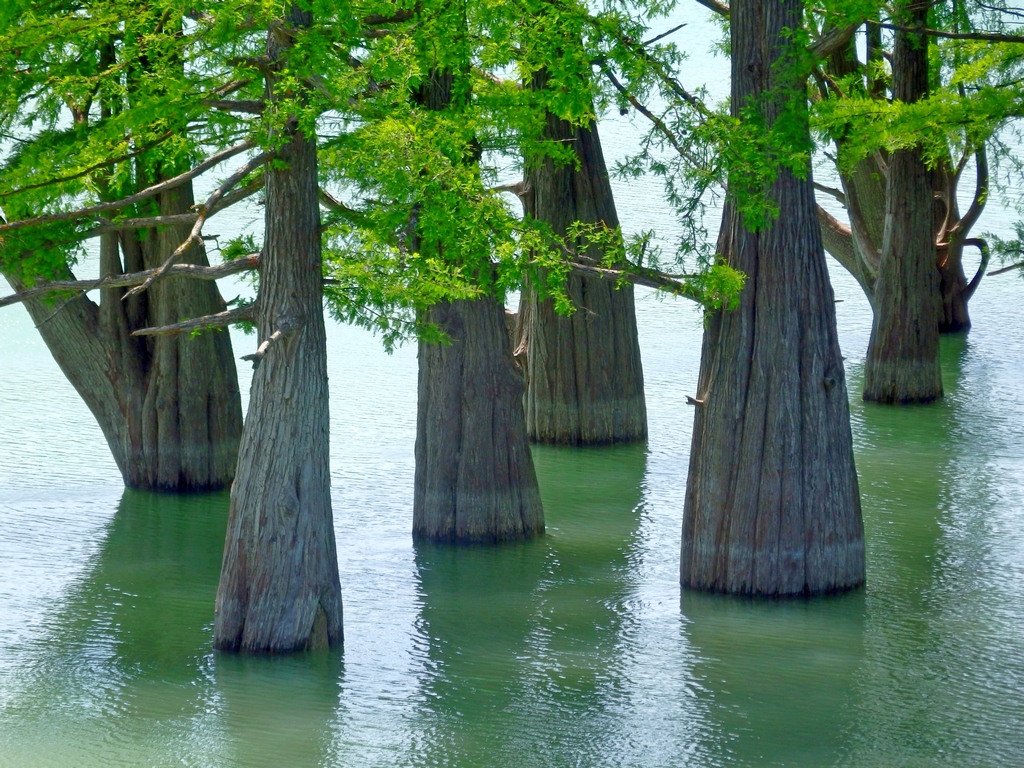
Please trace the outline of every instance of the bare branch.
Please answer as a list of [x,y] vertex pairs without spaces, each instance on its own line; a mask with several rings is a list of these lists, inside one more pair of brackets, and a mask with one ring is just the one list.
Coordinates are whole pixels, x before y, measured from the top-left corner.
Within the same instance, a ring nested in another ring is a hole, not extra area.
[[686,154],[675,135],[662,120],[651,112],[628,91],[609,68],[602,67],[603,72],[612,84],[628,101],[635,109],[646,117],[654,124],[659,131],[679,153],[685,156]]
[[838,201],[844,208],[847,207],[846,197],[842,190],[824,185],[817,182],[813,182],[814,189],[829,195]]
[[1024,262],[1020,262],[1015,264],[987,273],[989,277],[995,276],[1009,272],[1016,269],[1020,269],[1024,268]]
[[245,140],[208,158],[190,170],[172,178],[153,185],[137,193],[116,201],[100,203],[73,211],[37,216],[0,225],[0,233],[16,230],[37,225],[84,218],[97,214],[130,206],[169,190],[177,188],[211,168],[232,157],[253,147],[252,140]]
[[729,6],[716,0],[695,0],[700,4],[705,7],[720,15],[728,17],[730,14],[731,10]]
[[[979,238],[972,238],[964,241],[965,245],[977,247],[981,252],[981,261],[976,273],[970,282],[963,291],[963,297],[965,301],[969,301],[977,289],[984,275],[990,259],[990,253],[988,244],[986,240]],[[998,274],[998,272],[992,274]]]
[[251,303],[229,310],[169,325],[141,329],[133,332],[132,336],[176,335],[182,333],[226,326],[239,323],[252,321],[255,313],[255,304]]
[[959,236],[966,235],[977,221],[983,211],[988,198],[989,186],[989,171],[985,144],[981,143],[975,154],[976,162],[976,185],[973,199],[968,210],[956,225],[956,230]]
[[269,152],[262,152],[245,163],[223,182],[209,197],[199,209],[197,219],[189,235],[174,251],[156,271],[141,284],[132,289],[125,294],[125,299],[144,291],[153,283],[165,275],[172,264],[193,244],[200,240],[202,228],[208,218],[212,213],[221,199],[249,173],[268,161],[273,154]]
[[571,261],[569,265],[574,273],[585,276],[596,277],[607,280],[616,281],[624,280],[635,284],[649,287],[684,297],[703,304],[703,299],[693,287],[681,281],[674,279],[652,270],[641,269],[634,271],[600,267]]
[[688,24],[684,23],[678,25],[667,31],[645,41],[641,43],[641,47],[646,47],[662,39],[687,26]]
[[827,58],[847,45],[863,22],[858,22],[834,28],[826,32],[816,41],[808,47],[808,51],[817,59]]
[[299,326],[288,321],[284,321],[281,326],[260,344],[256,352],[252,354],[243,356],[240,359],[251,362],[254,370],[258,367],[272,345],[281,339],[297,330]]
[[[0,307],[16,304],[37,296],[64,291],[85,292],[93,290],[134,286],[142,283],[154,273],[157,269],[151,269],[138,272],[108,276],[95,280],[67,280],[46,282],[5,297],[0,298]],[[169,269],[168,276],[211,281],[244,271],[258,270],[260,265],[260,254],[251,254],[216,266],[206,266],[189,264],[175,265]]]

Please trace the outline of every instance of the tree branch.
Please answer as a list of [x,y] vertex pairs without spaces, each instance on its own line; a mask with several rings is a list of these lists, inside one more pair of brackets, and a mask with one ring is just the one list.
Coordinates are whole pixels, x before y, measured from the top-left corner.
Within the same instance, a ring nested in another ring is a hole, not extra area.
[[72,211],[53,214],[46,214],[0,225],[0,233],[16,230],[37,225],[77,219],[108,211],[121,209],[155,196],[161,193],[178,187],[227,159],[253,147],[252,140],[246,140],[212,156],[190,170],[172,178],[153,185],[137,193],[116,201],[105,202]]
[[975,153],[976,163],[976,186],[974,196],[968,210],[956,225],[956,232],[962,236],[967,234],[977,221],[984,209],[988,197],[989,175],[986,146],[983,142]]
[[[0,298],[0,307],[16,304],[35,297],[51,293],[70,291],[85,292],[93,290],[133,286],[142,283],[158,270],[151,269],[138,272],[108,276],[95,280],[65,280],[45,282],[5,297]],[[175,265],[168,270],[168,276],[211,281],[244,271],[258,270],[260,266],[260,254],[251,254],[216,266],[205,266],[189,264]]]
[[844,208],[847,207],[846,197],[842,190],[826,186],[815,181],[813,184],[814,189],[829,195],[838,201]]
[[198,217],[188,237],[184,240],[155,272],[142,283],[126,293],[124,299],[128,298],[144,291],[154,282],[163,277],[174,262],[193,244],[200,240],[202,228],[208,217],[215,209],[220,200],[241,180],[252,171],[269,160],[273,154],[269,152],[262,152],[245,163],[223,182],[207,199],[198,212]]
[[230,325],[253,320],[255,312],[255,304],[251,303],[233,309],[169,325],[141,329],[133,332],[132,336],[176,335],[182,333],[211,328],[224,327]]
[[696,2],[709,9],[717,14],[728,17],[730,14],[731,10],[729,6],[716,0],[696,0]]
[[834,28],[825,33],[816,41],[808,47],[808,51],[817,59],[824,59],[830,56],[847,45],[863,22],[858,22]]
[[1024,262],[1020,262],[986,274],[991,277],[1009,272],[1013,270],[1018,269],[1024,268]]
[[201,105],[222,111],[254,114],[258,115],[264,113],[266,106],[264,102],[255,100],[224,100],[209,99],[200,101]]
[[1018,35],[1009,35],[1001,33],[985,33],[981,32],[967,33],[950,32],[918,26],[911,26],[880,22],[875,22],[879,27],[896,31],[902,31],[932,37],[957,40],[967,40],[1024,44],[1024,36]]
[[572,271],[576,274],[613,281],[625,280],[634,284],[641,285],[681,296],[692,300],[698,303],[703,303],[703,299],[693,287],[679,280],[671,278],[655,271],[642,269],[634,271],[606,268],[570,261],[569,265]]
[[977,247],[981,252],[981,261],[976,273],[970,282],[963,291],[963,297],[965,301],[969,301],[972,297],[977,289],[984,275],[990,259],[990,253],[987,241],[981,238],[972,238],[964,241],[964,245]]
[[243,356],[240,359],[251,362],[254,370],[258,367],[272,345],[277,342],[285,336],[297,330],[298,327],[289,322],[284,322],[281,327],[276,330],[266,339],[260,344],[256,352],[252,354]]
[[172,136],[173,132],[169,131],[158,138],[129,153],[111,158],[70,175],[53,179],[0,193],[0,198],[7,197],[36,189],[77,179],[101,169],[136,157],[158,145]]

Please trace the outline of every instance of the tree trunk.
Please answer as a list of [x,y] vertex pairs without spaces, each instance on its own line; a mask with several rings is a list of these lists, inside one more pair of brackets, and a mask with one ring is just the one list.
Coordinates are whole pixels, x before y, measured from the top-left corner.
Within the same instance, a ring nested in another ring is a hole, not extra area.
[[[171,278],[155,283],[141,299],[123,302],[124,289],[103,290],[99,307],[84,295],[63,303],[31,298],[25,304],[52,356],[96,418],[127,488],[178,492],[216,490],[229,486],[233,478],[242,426],[241,404],[230,339],[226,332],[206,332],[194,338],[185,335],[149,337],[144,340],[130,337],[134,330],[221,311],[225,306],[214,283]],[[123,239],[124,263],[120,259],[117,240],[111,234],[100,238],[100,272],[104,275],[157,267],[184,240],[190,227],[172,226],[160,231],[133,233]],[[187,212],[194,202],[190,183],[159,197],[158,203],[162,216]],[[182,262],[208,265],[204,249],[199,244],[183,254]],[[15,274],[5,275],[19,291],[25,285]],[[61,278],[73,279],[69,269]]]
[[[424,320],[438,325],[451,339],[450,345],[420,341],[414,490],[413,535],[417,539],[448,542],[494,542],[527,538],[544,533],[543,511],[526,430],[523,406],[523,378],[516,365],[503,305],[491,295],[478,299],[441,302],[427,309]],[[416,101],[428,110],[442,111],[452,106],[455,72],[437,70],[423,83]]]
[[[316,143],[294,131],[276,152],[281,167],[269,166],[265,173],[265,236],[256,316],[260,347],[257,353],[248,414],[239,454],[238,473],[232,489],[224,557],[217,596],[214,645],[221,650],[255,653],[283,653],[339,645],[342,641],[342,602],[330,495],[328,393],[325,332],[322,303],[322,275]],[[283,34],[269,35],[268,57],[277,62],[290,37]],[[311,14],[292,7],[286,22],[295,28],[311,24]],[[272,85],[268,85],[268,100],[273,98]]]
[[[704,339],[683,523],[681,581],[685,587],[736,594],[774,596],[819,594],[855,588],[864,582],[864,543],[844,370],[836,332],[833,293],[828,279],[809,168],[803,180],[782,167],[767,193],[780,214],[768,227],[756,233],[746,229],[734,201],[727,202],[719,245],[720,256],[748,276],[737,309],[710,314]],[[732,45],[732,106],[737,116],[746,105],[758,104],[769,127],[779,120],[791,121],[783,133],[810,141],[799,52],[786,56],[786,48],[800,45],[787,31],[799,28],[803,8],[799,0],[735,0],[731,5]]]
[[969,330],[971,326],[968,304],[969,295],[967,278],[963,268],[963,254],[964,244],[960,238],[950,244],[939,253],[939,290],[940,300],[939,333],[954,333]]
[[[875,292],[875,310],[865,369],[864,399],[884,403],[928,402],[943,396],[939,361],[939,320],[941,307],[934,235],[932,177],[923,161],[920,148],[894,151],[890,160],[883,246]],[[893,97],[910,104],[926,95],[928,83],[927,43],[925,37],[898,30],[895,37],[893,76]],[[929,3],[915,0],[905,5],[908,26],[924,25]]]
[[450,345],[420,341],[413,536],[431,541],[492,542],[533,537],[544,531],[543,511],[527,437],[522,403],[523,381],[513,362],[502,304],[493,298],[444,302],[431,307],[426,317],[451,337]]
[[[569,317],[557,314],[552,300],[540,297],[527,284],[522,293],[520,312],[530,322],[525,331],[527,361],[526,420],[529,437],[537,442],[576,445],[600,444],[644,440],[647,436],[647,417],[632,285],[619,288],[611,281],[571,276],[566,289],[577,310]],[[575,221],[617,228],[619,223],[596,124],[578,129],[548,113],[545,137],[548,141],[570,143],[574,147],[579,166],[557,164],[550,156],[527,174],[533,217],[550,225],[556,236],[564,236]],[[604,253],[592,246],[586,256],[601,262]],[[544,76],[539,72],[534,87],[544,87]]]

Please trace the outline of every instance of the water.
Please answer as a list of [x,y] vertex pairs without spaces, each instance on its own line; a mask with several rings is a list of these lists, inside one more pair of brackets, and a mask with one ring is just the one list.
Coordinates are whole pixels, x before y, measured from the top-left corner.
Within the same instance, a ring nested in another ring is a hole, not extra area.
[[[329,325],[333,495],[345,605],[345,651],[330,657],[238,658],[211,652],[213,607],[227,508],[226,494],[174,497],[125,491],[96,425],[50,358],[22,309],[0,310],[0,766],[630,766],[1001,766],[1021,764],[1024,736],[1024,283],[1009,275],[984,281],[971,307],[976,326],[969,336],[943,339],[944,401],[904,409],[865,405],[858,398],[870,320],[868,306],[851,278],[835,269],[840,335],[847,362],[867,539],[868,587],[857,593],[826,599],[772,603],[681,593],[677,582],[681,519],[692,415],[683,398],[695,391],[702,321],[691,305],[639,291],[638,312],[652,433],[646,446],[583,450],[534,449],[549,529],[543,540],[497,548],[413,547],[410,536],[415,416],[415,352],[407,347],[389,357],[360,329]],[[622,218],[634,230],[668,222],[656,185],[618,190]],[[609,155],[621,155],[635,139],[625,120],[604,130]],[[1008,227],[1010,213],[992,208],[978,230]],[[235,336],[237,357],[252,350],[252,337]]]

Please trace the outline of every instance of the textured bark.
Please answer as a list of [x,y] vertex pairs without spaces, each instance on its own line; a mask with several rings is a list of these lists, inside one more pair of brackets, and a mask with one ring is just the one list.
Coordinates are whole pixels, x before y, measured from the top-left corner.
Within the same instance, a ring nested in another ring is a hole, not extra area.
[[[617,288],[612,281],[571,275],[566,289],[577,310],[570,317],[557,314],[552,300],[541,298],[527,285],[522,293],[520,315],[530,321],[525,331],[527,362],[526,418],[529,437],[537,442],[580,445],[646,440],[647,417],[632,285]],[[563,237],[574,221],[616,228],[619,223],[596,125],[577,128],[549,113],[544,137],[552,142],[572,143],[580,166],[557,164],[549,157],[527,174],[532,216],[550,225],[555,234]],[[592,246],[586,256],[601,262],[603,254]],[[533,86],[544,87],[544,77],[539,74]]]
[[[124,288],[102,290],[99,306],[83,295],[55,303],[38,297],[24,302],[56,362],[96,418],[127,487],[139,489],[171,491],[215,490],[229,486],[234,476],[242,418],[237,376],[228,333],[218,332],[143,340],[130,337],[133,330],[224,310],[225,305],[214,283],[174,278],[154,284],[142,299],[123,302]],[[100,246],[100,272],[105,275],[158,267],[187,235],[188,226],[180,225],[125,234],[120,245],[113,235],[103,235]],[[191,183],[160,195],[157,200],[162,215],[187,212],[193,204]],[[181,262],[208,265],[204,249],[199,244],[184,253]],[[18,290],[25,285],[15,274],[5,275]],[[68,269],[60,278],[73,278]]]
[[[504,307],[491,295],[479,299],[442,302],[427,309],[424,320],[437,324],[451,339],[450,345],[420,341],[414,491],[413,534],[416,539],[449,542],[493,542],[528,538],[544,532],[543,510],[528,441],[523,406],[523,378],[515,362]],[[440,111],[451,107],[455,82],[452,71],[434,71],[421,87],[416,101],[427,109]]]
[[[323,319],[321,252],[316,143],[295,131],[277,151],[282,167],[267,168],[265,190],[265,235],[256,318],[261,346],[253,379],[249,409],[239,453],[238,473],[232,488],[224,557],[217,596],[214,645],[217,649],[253,653],[283,653],[339,645],[342,641],[342,602],[330,495],[328,393],[325,328]],[[289,37],[270,35],[267,55],[275,62],[284,53],[279,45]],[[311,15],[292,9],[288,21],[295,26],[309,26]]]
[[[758,234],[745,228],[733,202],[727,203],[719,245],[720,256],[748,276],[737,309],[710,314],[704,338],[682,534],[681,581],[685,587],[738,594],[773,596],[817,594],[855,588],[864,582],[864,543],[844,370],[836,332],[833,293],[829,284],[809,169],[804,180],[781,168],[768,193],[780,212],[778,218]],[[802,72],[795,58],[783,58],[791,39],[786,31],[800,26],[802,7],[800,0],[734,0],[732,7],[732,106],[737,113],[745,104],[759,104],[770,126],[791,99],[787,134],[803,133],[809,139]]]
[[[894,152],[889,161],[888,190],[882,252],[875,292],[875,309],[865,368],[864,400],[889,403],[929,402],[943,396],[939,361],[939,333],[940,301],[934,230],[932,177],[924,163],[920,149],[915,147]],[[927,42],[923,36],[897,31],[895,38],[893,76],[893,97],[911,104],[926,95],[928,84]],[[915,1],[905,5],[911,25],[924,24],[929,3]]]
[[543,511],[528,442],[522,405],[523,381],[512,360],[503,307],[493,298],[445,302],[431,307],[426,318],[451,336],[451,344],[420,343],[413,535],[418,538],[436,541],[491,542],[532,537],[544,531]]

